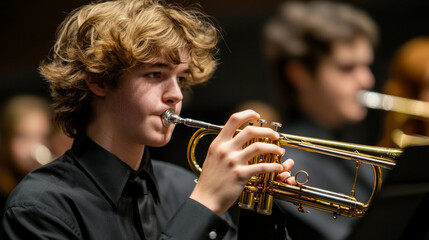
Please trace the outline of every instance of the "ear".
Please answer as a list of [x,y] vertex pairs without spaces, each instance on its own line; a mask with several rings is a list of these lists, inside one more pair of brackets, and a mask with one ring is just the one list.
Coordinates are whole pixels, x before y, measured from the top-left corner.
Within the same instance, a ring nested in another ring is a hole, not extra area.
[[297,89],[301,89],[304,88],[313,80],[309,71],[308,70],[301,62],[297,61],[291,61],[293,62],[286,63],[284,67],[284,73],[286,77],[290,82],[293,87]]
[[98,96],[105,96],[106,94],[106,88],[103,84],[95,82],[91,74],[86,74],[85,81],[86,84],[92,93]]

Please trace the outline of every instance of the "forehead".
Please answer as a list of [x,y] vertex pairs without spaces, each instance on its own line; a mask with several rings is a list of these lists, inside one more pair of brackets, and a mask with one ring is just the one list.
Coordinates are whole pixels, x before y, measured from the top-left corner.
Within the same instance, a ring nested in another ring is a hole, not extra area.
[[373,54],[372,47],[369,41],[363,37],[359,37],[350,42],[339,42],[333,43],[330,57],[338,61],[355,62],[371,63],[373,59]]
[[161,63],[171,65],[177,65],[179,64],[174,62],[179,61],[180,64],[187,64],[190,58],[188,50],[179,49],[177,52],[178,54],[177,56],[172,50],[170,55],[166,50],[161,50],[158,56],[153,58],[146,63],[152,64],[156,64]]

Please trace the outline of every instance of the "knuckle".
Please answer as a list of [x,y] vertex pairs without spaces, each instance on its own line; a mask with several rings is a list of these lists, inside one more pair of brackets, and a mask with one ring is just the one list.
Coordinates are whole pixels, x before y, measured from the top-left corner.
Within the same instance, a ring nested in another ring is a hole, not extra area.
[[221,148],[219,149],[217,155],[218,153],[219,158],[223,159],[227,157],[228,153],[228,152],[225,148]]
[[225,158],[225,161],[228,167],[233,168],[235,165],[235,161],[234,159],[236,158],[232,157],[229,157]]
[[259,153],[262,152],[263,148],[263,143],[259,142],[255,142],[257,143],[253,143],[252,146],[253,149],[252,149],[255,153]]
[[236,122],[240,120],[240,113],[235,113],[231,115],[229,119],[230,122]]
[[268,170],[269,170],[267,165],[265,164],[260,164],[260,171],[263,172],[268,172]]
[[254,129],[257,127],[253,126],[247,125],[249,126],[247,126],[242,130],[243,134],[254,135],[256,130]]
[[235,167],[232,171],[238,181],[243,181],[245,178],[245,174],[240,169],[236,168]]
[[260,127],[250,126],[247,128],[248,133],[254,135],[258,132],[259,129],[258,128]]

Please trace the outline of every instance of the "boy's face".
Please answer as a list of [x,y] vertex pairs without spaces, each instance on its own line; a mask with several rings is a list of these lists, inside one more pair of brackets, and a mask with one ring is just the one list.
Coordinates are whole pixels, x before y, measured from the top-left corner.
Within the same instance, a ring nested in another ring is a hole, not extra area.
[[373,54],[371,45],[365,38],[358,38],[349,43],[340,42],[333,45],[332,50],[332,54],[322,59],[316,72],[314,83],[314,92],[318,97],[317,103],[328,112],[331,117],[335,118],[344,123],[357,122],[363,119],[366,115],[367,109],[360,104],[357,100],[357,95],[360,90],[365,89],[370,89],[374,83],[374,79],[371,71],[369,67],[373,60]]
[[150,146],[162,146],[168,143],[175,125],[173,125],[167,128],[162,125],[162,114],[171,107],[176,113],[180,113],[183,98],[181,86],[189,79],[189,69],[186,56],[182,56],[182,64],[176,65],[167,60],[163,55],[152,64],[143,64],[126,73],[120,78],[118,87],[112,90],[108,90],[106,95],[107,111],[109,111],[112,119],[115,133],[119,139],[123,139],[131,144],[135,143]]

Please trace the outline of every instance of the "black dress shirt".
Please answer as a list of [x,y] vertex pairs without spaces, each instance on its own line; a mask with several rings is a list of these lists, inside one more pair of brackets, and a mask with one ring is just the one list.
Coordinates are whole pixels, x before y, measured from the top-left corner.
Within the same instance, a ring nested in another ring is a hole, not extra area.
[[[129,166],[85,136],[78,136],[74,142],[72,148],[57,160],[38,169],[28,175],[11,194],[6,205],[2,223],[2,239],[141,239],[138,227],[133,216],[136,211],[131,198],[124,190],[131,174],[135,174]],[[160,239],[220,239],[224,237],[233,239],[236,234],[236,228],[227,216],[220,217],[202,205],[188,197],[193,186],[190,182],[192,177],[189,173],[182,175],[175,175],[177,168],[163,163],[153,164],[164,169],[153,169],[147,148],[138,172],[144,172],[145,179],[150,185],[149,189],[154,197],[156,205],[156,218],[162,232],[156,233]],[[184,179],[188,182],[183,184],[187,190],[183,192],[177,186],[182,184],[176,179]],[[160,179],[156,178],[154,172],[157,172]]]

